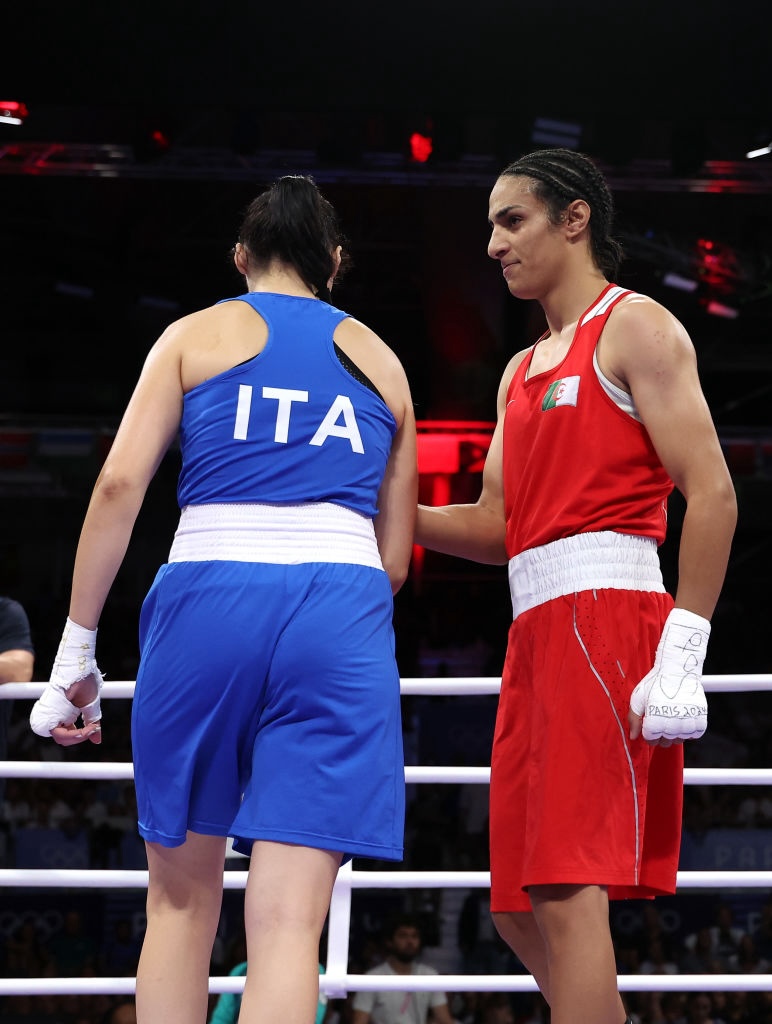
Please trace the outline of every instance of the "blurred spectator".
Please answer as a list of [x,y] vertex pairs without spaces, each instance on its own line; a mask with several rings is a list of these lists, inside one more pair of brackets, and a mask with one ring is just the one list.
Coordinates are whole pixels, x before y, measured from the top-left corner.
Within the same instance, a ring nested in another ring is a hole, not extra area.
[[685,1018],[686,997],[684,993],[670,992],[652,992],[640,993],[637,1002],[637,1010],[632,1019],[638,1024],[684,1024]]
[[749,787],[749,791],[740,802],[737,809],[736,824],[742,827],[753,828],[767,828],[772,822],[772,798],[756,791],[759,787]]
[[705,926],[686,938],[684,942],[685,949],[681,956],[679,964],[681,973],[694,974],[721,973],[721,965],[714,954],[712,937],[710,928]]
[[[91,1024],[100,1024],[108,1010],[116,1002],[115,998],[103,993],[81,993],[83,994],[62,995],[57,998],[57,1011],[58,1015],[55,1020],[64,1024],[73,1024],[77,1021],[84,1020]],[[85,967],[80,977],[91,978],[95,977],[94,971],[89,967]]]
[[[388,990],[380,992],[357,991],[353,999],[353,1024],[400,1024],[404,1021],[409,1021],[413,1024],[427,1024],[430,1020],[436,1024],[453,1024],[446,995],[441,992],[421,992]],[[382,975],[392,977],[402,975],[425,975],[437,973],[434,969],[417,961],[421,950],[421,933],[416,919],[409,915],[398,915],[389,921],[384,932],[386,958],[384,962],[368,971],[368,975]]]
[[47,945],[55,974],[64,977],[75,977],[95,972],[97,956],[97,942],[85,932],[81,915],[77,910],[69,910],[65,916],[62,929],[50,938]]
[[755,994],[754,1005],[754,1019],[753,1024],[772,1024],[772,990],[761,992]]
[[141,938],[134,933],[131,921],[126,918],[121,918],[115,922],[113,938],[106,943],[104,950],[100,957],[100,968],[103,975],[110,977],[131,976],[135,975],[141,949]]
[[108,1010],[101,1019],[100,1024],[137,1024],[137,1016],[135,1002],[133,998],[123,998]]
[[450,803],[448,786],[440,784],[420,784],[414,801],[408,806],[406,814],[406,849],[405,866],[415,870],[441,870],[449,866],[449,857],[453,848],[452,840],[457,836],[457,823],[454,809]]
[[79,784],[79,791],[83,801],[83,814],[92,829],[97,828],[104,823],[107,817],[107,806],[95,781],[84,779]]
[[474,1024],[516,1024],[515,1015],[510,997],[505,993],[487,993],[482,1001],[479,1014]]
[[662,919],[658,909],[653,901],[640,901],[641,922],[625,943],[636,947],[638,955],[639,963],[652,959],[652,946],[659,943],[659,958],[669,961],[673,961],[672,939],[663,926]]
[[494,926],[490,910],[490,889],[470,889],[462,905],[458,920],[458,944],[461,954],[461,974],[505,974],[517,969],[519,963],[498,934]]
[[[716,923],[707,929],[710,941],[709,953],[711,958],[718,966],[719,971],[724,971],[728,969],[729,958],[738,952],[739,943],[744,931],[733,923],[733,911],[730,904],[721,902],[716,908]],[[685,949],[690,952],[695,949],[698,934],[705,933],[703,928],[699,931],[688,935],[684,941]],[[704,956],[705,935],[701,934],[701,940],[704,946],[700,956]]]
[[546,1024],[550,1019],[550,1012],[549,1007],[542,993],[538,992],[533,994],[523,995],[522,1000],[525,1010],[518,1013],[517,1018],[518,1024]]
[[687,998],[685,993],[669,992],[663,994],[661,998],[660,1003],[663,1019],[670,1024],[675,1024],[680,1021],[685,1017],[686,1009],[686,1002]]
[[622,940],[615,940],[614,945],[616,953],[616,965],[618,974],[627,974],[634,975],[640,973],[641,960],[637,945],[630,942],[629,937]]
[[727,964],[729,972],[745,974],[764,974],[769,972],[770,962],[759,954],[752,936],[744,933],[740,939],[737,952],[729,956]]
[[[30,624],[24,607],[17,601],[5,596],[0,596],[0,684],[31,681],[33,673],[35,652],[32,642]],[[12,701],[4,699],[0,701],[0,760],[8,760],[8,735],[12,711]],[[0,776],[0,806],[4,799],[5,778]]]
[[65,1018],[58,1010],[58,1005],[56,997],[50,995],[38,996],[20,994],[6,997],[3,1001],[0,1016],[4,1024],[64,1024]]
[[489,796],[488,787],[477,783],[465,783],[459,787],[458,811],[462,829],[469,836],[483,836],[487,842],[488,830],[488,814]]
[[5,797],[0,806],[2,819],[8,827],[11,832],[27,823],[31,814],[30,803],[19,779],[11,778],[6,780]]
[[56,828],[61,827],[62,823],[73,818],[74,810],[71,802],[64,800],[61,794],[52,788],[52,801],[49,806],[48,811],[48,821],[47,823],[50,828]]
[[661,938],[652,938],[649,943],[649,947],[644,958],[640,963],[639,974],[677,974],[679,970],[678,965],[666,952],[665,944]]
[[734,924],[734,911],[729,903],[720,903],[717,909],[717,923],[710,928],[713,953],[723,968],[727,969],[730,958],[738,952],[740,941],[745,932]]
[[756,1024],[759,1019],[752,1004],[750,995],[746,992],[732,991],[726,993],[726,1004],[722,1011],[722,1015],[727,1024]]
[[764,959],[772,963],[772,900],[768,900],[762,905],[761,912],[761,919],[759,925],[751,933],[756,949],[760,956]]
[[454,1024],[477,1024],[484,994],[476,992],[457,992],[449,995],[449,1007]]
[[48,962],[49,957],[33,920],[28,919],[23,921],[7,939],[5,945],[5,973],[11,977],[41,977]]
[[709,993],[699,992],[693,992],[687,996],[685,1020],[686,1024],[726,1024],[723,1019],[715,1015],[712,997]]

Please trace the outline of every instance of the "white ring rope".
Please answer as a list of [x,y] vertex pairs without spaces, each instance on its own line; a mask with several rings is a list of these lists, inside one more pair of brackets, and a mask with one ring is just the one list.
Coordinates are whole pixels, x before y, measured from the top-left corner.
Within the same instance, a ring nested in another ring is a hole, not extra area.
[[[145,889],[148,884],[148,871],[133,869],[66,869],[46,868],[40,869],[8,868],[0,870],[0,886],[11,888],[52,888]],[[337,882],[338,889],[439,888],[490,888],[490,873],[486,871],[379,871],[353,870],[349,875],[341,874]],[[772,888],[772,871],[743,871],[686,871],[677,873],[678,889],[743,888]],[[246,870],[226,870],[223,875],[223,887],[228,890],[245,889],[248,875]]]
[[[332,998],[343,998],[351,991],[406,991],[483,992],[496,991],[521,992],[538,990],[531,975],[420,975],[391,977],[347,973],[352,889],[421,888],[489,888],[490,876],[488,871],[354,871],[349,861],[338,873],[330,908],[326,973],[320,977],[320,990]],[[147,870],[0,869],[0,885],[11,888],[148,888]],[[763,992],[772,990],[772,974],[619,975],[619,991],[642,992],[730,991]],[[134,977],[92,978],[0,978],[0,995],[134,994],[136,982]],[[120,762],[0,761],[0,778],[133,779],[133,764]],[[678,871],[677,889],[772,888],[772,871]],[[401,679],[401,695],[496,695],[500,689],[499,678],[458,677],[439,680]],[[491,773],[488,767],[405,766],[405,783],[489,783]],[[684,769],[685,784],[762,785],[772,782],[772,769]],[[704,676],[704,689],[709,692],[747,692],[772,690],[772,674]],[[46,683],[10,683],[0,686],[0,699],[37,699]],[[210,993],[242,992],[244,977],[210,977]],[[134,681],[105,682],[102,698],[130,699],[134,692]],[[249,872],[226,870],[223,875],[224,889],[244,889]]]
[[[133,780],[133,765],[129,762],[118,762],[0,761],[0,777],[12,778]],[[687,768],[684,772],[684,782],[688,785],[772,785],[772,769],[733,768],[729,769]],[[487,784],[490,780],[490,768],[465,766],[455,767],[427,766],[405,766],[405,783]]]
[[[508,992],[536,992],[537,987],[531,975],[452,975],[374,976],[359,974],[334,977],[327,973],[319,977],[320,991],[332,998],[343,998],[350,991],[375,991]],[[735,974],[716,974],[704,975],[682,974],[678,975],[617,975],[619,991],[632,992],[657,992],[718,991],[767,992],[772,990],[772,974],[739,975]],[[135,977],[108,977],[68,978],[0,978],[0,995],[134,994],[136,984]],[[211,976],[209,988],[210,993],[242,993],[245,982],[243,977]]]
[[[12,778],[133,780],[133,765],[129,762],[66,762],[0,761],[0,777]],[[772,769],[733,768],[729,769],[687,768],[684,772],[684,783],[688,785],[772,785]],[[473,767],[405,766],[405,783],[486,784],[490,782],[490,767]]]
[[[450,677],[441,679],[411,678],[406,677],[401,680],[400,691],[403,696],[432,696],[443,695],[456,696],[473,695],[477,696],[498,694],[500,690],[500,679],[493,677]],[[703,686],[706,692],[747,692],[772,690],[772,674],[744,674],[703,675]],[[0,699],[38,699],[47,684],[42,682],[22,683],[10,682],[0,686]],[[101,692],[101,699],[130,699],[134,694],[135,681],[106,681]]]

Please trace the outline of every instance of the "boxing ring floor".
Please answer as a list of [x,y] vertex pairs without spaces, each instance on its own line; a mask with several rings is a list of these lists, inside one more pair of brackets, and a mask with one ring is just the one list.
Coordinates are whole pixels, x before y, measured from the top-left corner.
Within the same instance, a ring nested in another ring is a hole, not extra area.
[[[320,990],[330,998],[343,998],[351,991],[367,991],[526,992],[538,990],[529,974],[447,974],[388,977],[348,973],[352,894],[354,889],[414,889],[489,888],[490,878],[488,871],[452,871],[354,870],[351,861],[340,869],[333,892],[328,922],[326,973],[320,976]],[[18,888],[147,889],[147,871],[102,869],[42,869],[0,868],[0,886]],[[637,974],[617,977],[622,992],[772,991],[772,974]],[[131,780],[134,774],[131,762],[79,762],[71,759],[59,761],[0,761],[0,777],[89,780]],[[136,985],[134,977],[103,977],[29,978],[0,978],[0,995],[133,994]],[[772,889],[772,871],[678,871],[677,892],[737,889]],[[402,696],[485,696],[499,693],[500,679],[474,678],[401,679]],[[772,768],[685,768],[684,785],[765,786],[772,784]],[[406,784],[489,784],[490,767],[424,767],[405,766]],[[772,690],[772,674],[704,676],[705,692],[735,693]],[[0,687],[0,699],[34,700],[43,692],[44,683],[10,683]],[[244,977],[213,976],[209,986],[211,994],[243,991]],[[102,699],[131,699],[134,681],[104,683]],[[247,870],[225,870],[224,889],[245,889]]]

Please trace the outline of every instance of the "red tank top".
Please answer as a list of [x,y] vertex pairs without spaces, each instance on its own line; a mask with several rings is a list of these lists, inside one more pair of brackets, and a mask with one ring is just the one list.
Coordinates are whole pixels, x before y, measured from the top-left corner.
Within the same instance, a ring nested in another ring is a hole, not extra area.
[[508,556],[578,533],[607,530],[655,538],[658,544],[664,540],[666,525],[666,502],[674,485],[662,465],[643,425],[614,402],[600,383],[592,361],[596,345],[614,304],[631,292],[610,284],[580,319],[566,357],[559,365],[526,379],[532,353],[518,366],[508,389],[503,432],[503,470]]

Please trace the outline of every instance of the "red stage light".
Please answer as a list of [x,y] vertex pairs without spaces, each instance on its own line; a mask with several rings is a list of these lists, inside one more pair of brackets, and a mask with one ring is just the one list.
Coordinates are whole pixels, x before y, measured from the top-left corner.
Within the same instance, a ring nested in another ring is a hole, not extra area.
[[419,474],[436,474],[481,473],[496,423],[485,421],[434,420],[417,422],[417,450]]
[[28,110],[25,104],[17,101],[0,101],[0,123],[7,123],[17,125],[21,125],[28,115]]
[[409,141],[410,149],[410,156],[412,161],[425,164],[431,155],[433,148],[433,141],[431,136],[424,135],[418,132],[413,132],[410,137]]
[[165,151],[169,149],[171,144],[170,138],[160,129],[156,129],[151,132],[151,139],[153,143],[158,151]]
[[733,307],[728,306],[714,299],[707,301],[706,309],[707,313],[711,315],[728,319],[736,319],[739,315],[739,310]]

